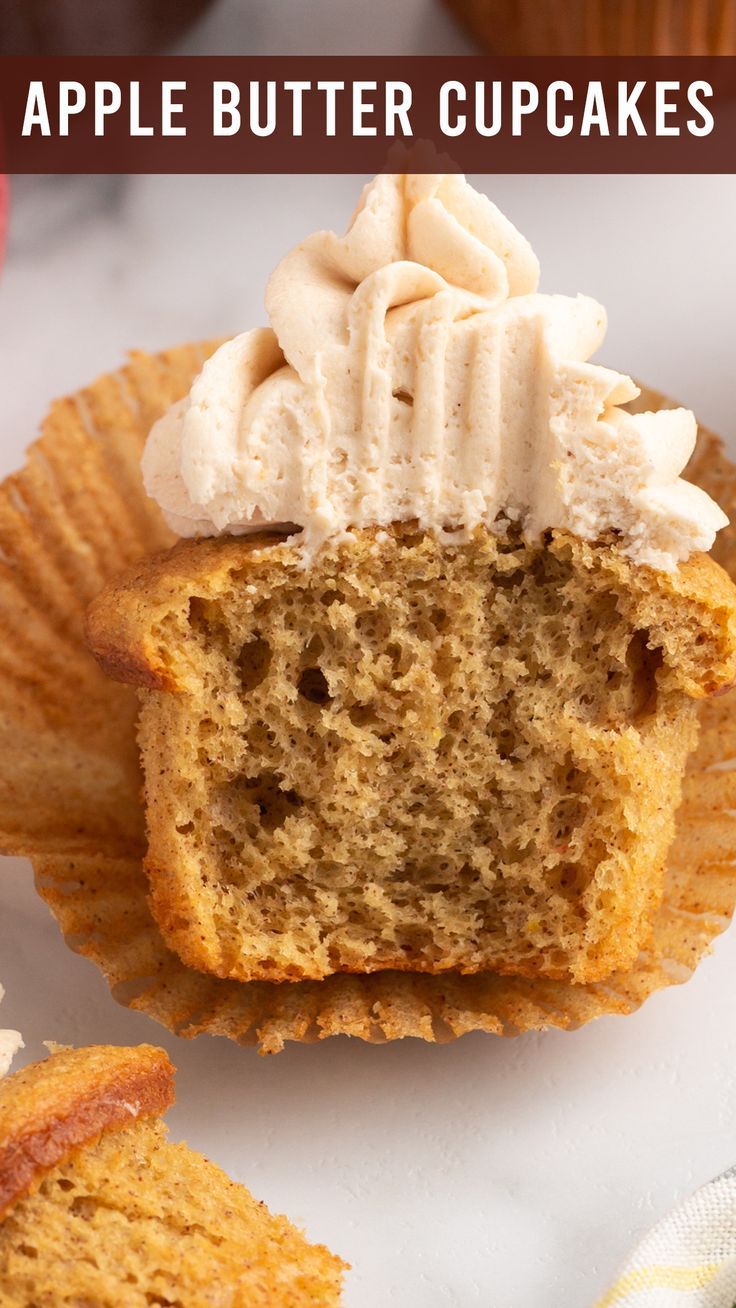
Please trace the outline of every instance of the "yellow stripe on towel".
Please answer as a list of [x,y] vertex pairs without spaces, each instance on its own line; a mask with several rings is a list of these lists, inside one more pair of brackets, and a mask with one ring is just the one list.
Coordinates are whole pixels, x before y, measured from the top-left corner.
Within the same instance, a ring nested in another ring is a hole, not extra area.
[[723,1265],[719,1262],[690,1267],[679,1267],[664,1265],[654,1265],[630,1271],[620,1278],[616,1283],[596,1304],[594,1308],[608,1308],[624,1299],[627,1295],[654,1288],[664,1288],[684,1291],[703,1288],[716,1276]]

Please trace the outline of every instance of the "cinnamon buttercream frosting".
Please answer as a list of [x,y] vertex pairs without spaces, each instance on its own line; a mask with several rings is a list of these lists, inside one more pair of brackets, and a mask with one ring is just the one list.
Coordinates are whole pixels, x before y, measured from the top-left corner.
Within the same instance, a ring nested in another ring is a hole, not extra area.
[[[18,1051],[23,1047],[23,1041],[18,1031],[0,1029],[0,1079],[9,1072],[13,1059]],[[0,1001],[2,1001],[4,991],[0,985]]]
[[614,530],[623,551],[634,561],[670,571],[695,551],[707,550],[728,519],[706,493],[680,478],[697,439],[694,415],[683,408],[633,415],[621,407],[639,394],[630,378],[588,361],[605,337],[606,311],[590,297],[539,294],[539,264],[528,242],[489,200],[458,175],[381,174],[366,187],[346,235],[314,233],[285,257],[270,278],[265,301],[271,325],[238,335],[211,355],[187,395],[153,426],[143,457],[144,482],[176,533],[189,536],[250,531],[270,526],[299,530],[306,561],[323,542],[349,529],[415,519],[423,529],[453,534],[505,520],[517,521],[531,538],[550,528],[565,528],[590,541]]

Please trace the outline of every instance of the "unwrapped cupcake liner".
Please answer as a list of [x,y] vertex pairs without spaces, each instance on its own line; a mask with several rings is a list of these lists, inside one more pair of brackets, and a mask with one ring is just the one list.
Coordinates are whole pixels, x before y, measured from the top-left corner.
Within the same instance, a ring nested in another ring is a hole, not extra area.
[[505,55],[732,55],[736,53],[736,0],[447,0],[449,7],[465,24],[480,42],[493,53]]
[[[236,982],[198,973],[184,965],[164,944],[148,906],[140,771],[135,736],[136,694],[104,676],[84,644],[83,625],[86,606],[106,582],[142,556],[164,548],[173,540],[154,503],[145,496],[139,470],[140,455],[151,423],[186,390],[215,342],[150,355],[136,352],[125,367],[53,406],[23,469],[0,485],[0,624],[9,637],[0,648],[0,846],[5,853],[31,858],[39,892],[52,910],[69,945],[101,968],[116,999],[186,1038],[207,1032],[277,1053],[287,1041],[311,1041],[342,1034],[377,1043],[410,1036],[443,1043],[474,1030],[508,1036],[551,1027],[570,1030],[605,1014],[628,1014],[659,988],[687,980],[729,921],[736,905],[736,773],[728,769],[736,754],[736,699],[728,696],[702,704],[700,745],[691,759],[661,907],[648,945],[632,968],[591,986],[487,974],[431,976],[387,971],[296,983]],[[716,437],[701,431],[690,473],[736,520],[736,472]],[[720,534],[715,556],[736,577],[736,531],[732,526]],[[647,391],[636,407],[661,407],[669,402]]]

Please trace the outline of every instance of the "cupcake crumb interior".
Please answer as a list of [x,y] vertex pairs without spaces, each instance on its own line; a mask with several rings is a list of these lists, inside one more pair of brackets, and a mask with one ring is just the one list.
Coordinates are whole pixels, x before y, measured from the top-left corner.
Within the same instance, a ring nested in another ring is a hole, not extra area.
[[166,937],[188,964],[238,979],[290,979],[378,969],[494,971],[592,981],[632,961],[658,900],[685,760],[696,736],[695,700],[733,675],[730,589],[719,592],[720,569],[701,558],[672,575],[630,565],[611,544],[589,545],[561,532],[536,543],[479,528],[466,543],[451,544],[406,526],[382,533],[354,532],[324,551],[306,571],[292,545],[230,541],[188,542],[162,564],[97,607],[91,622],[93,644],[129,642],[116,652],[118,672],[133,649],[170,688],[143,690],[140,736],[146,775],[152,905]]

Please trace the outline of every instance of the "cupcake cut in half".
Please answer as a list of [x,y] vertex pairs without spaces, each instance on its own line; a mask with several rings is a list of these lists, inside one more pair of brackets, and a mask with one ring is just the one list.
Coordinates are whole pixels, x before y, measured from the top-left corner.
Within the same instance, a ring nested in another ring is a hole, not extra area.
[[50,1308],[86,1304],[101,1308],[147,1308],[152,1304],[208,1308],[296,1308],[339,1304],[343,1264],[320,1246],[311,1246],[284,1218],[275,1217],[219,1169],[185,1145],[170,1143],[160,1117],[174,1100],[174,1071],[163,1050],[144,1045],[133,1048],[102,1046],[60,1051],[11,1075],[0,1084],[0,1305],[4,1308]]
[[644,944],[658,904],[686,758],[696,739],[696,702],[736,680],[736,589],[704,551],[726,519],[711,499],[679,477],[695,442],[695,419],[684,409],[635,416],[622,407],[638,393],[629,379],[586,361],[602,338],[606,317],[595,301],[537,294],[537,263],[527,243],[498,211],[457,177],[383,176],[369,187],[346,238],[319,232],[287,257],[271,279],[267,300],[273,328],[247,333],[216,352],[184,399],[152,431],[143,464],[146,480],[175,530],[194,537],[105,591],[89,613],[90,644],[110,674],[141,686],[140,739],[146,782],[151,903],[164,937],[189,966],[227,978],[289,980],[386,969],[501,973],[594,981],[630,964]]

